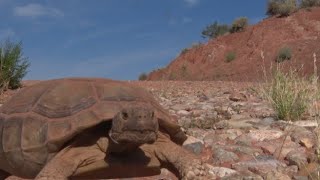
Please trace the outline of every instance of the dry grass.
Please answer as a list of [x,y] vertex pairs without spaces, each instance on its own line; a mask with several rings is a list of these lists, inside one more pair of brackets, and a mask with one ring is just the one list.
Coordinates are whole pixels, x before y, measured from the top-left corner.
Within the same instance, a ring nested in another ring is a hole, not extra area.
[[[315,130],[314,134],[315,133],[317,137],[316,153],[318,158],[318,163],[320,163],[320,119],[319,117],[320,113],[319,109],[320,103],[320,91],[318,79],[316,62],[317,62],[316,54],[314,52],[314,73],[310,78],[302,77],[298,75],[299,70],[295,69],[291,69],[285,73],[280,65],[276,65],[276,67],[271,70],[271,78],[267,79],[267,72],[265,66],[263,69],[266,78],[266,82],[261,88],[265,98],[271,103],[276,112],[279,119],[290,121],[300,120],[303,114],[308,113],[309,118],[312,117],[317,122],[318,126]],[[311,179],[320,179],[319,173],[317,178],[311,177]],[[264,57],[262,51],[261,56],[264,64]],[[288,131],[288,136],[290,133]]]
[[318,114],[314,108],[314,106],[319,99],[320,92],[318,86],[318,79],[316,63],[316,57],[314,53],[314,74],[310,77],[303,77],[298,74],[303,68],[303,64],[300,69],[294,69],[284,70],[281,64],[271,65],[269,70],[265,69],[264,56],[262,51],[261,53],[261,57],[263,61],[263,70],[265,79],[265,83],[261,84],[260,88],[264,98],[271,103],[277,115],[278,119],[289,121],[301,120],[301,118],[304,114],[308,113],[314,117],[318,116]]

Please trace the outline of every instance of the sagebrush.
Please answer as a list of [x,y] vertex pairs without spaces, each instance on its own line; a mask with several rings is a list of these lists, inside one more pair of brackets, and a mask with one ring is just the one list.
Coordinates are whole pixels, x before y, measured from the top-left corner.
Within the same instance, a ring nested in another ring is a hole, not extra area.
[[219,24],[216,20],[214,23],[206,27],[202,32],[202,37],[206,38],[206,37],[210,39],[217,38],[219,36],[224,35],[228,33],[229,33],[230,27],[228,25],[224,24]]
[[248,18],[246,17],[242,17],[235,19],[233,23],[232,24],[230,31],[232,33],[243,31],[248,25]]
[[226,62],[230,62],[234,60],[235,60],[236,56],[236,53],[232,51],[228,52],[227,53],[225,59]]
[[146,73],[142,73],[140,74],[138,79],[141,81],[143,81],[147,80],[148,76]]
[[14,89],[20,87],[22,78],[27,74],[27,69],[30,65],[28,58],[23,56],[22,47],[22,43],[20,42],[18,43],[12,42],[9,40],[7,40],[1,45],[0,50],[0,93],[8,89]]
[[296,0],[269,0],[267,6],[267,10],[266,14],[270,16],[273,16],[278,15],[281,17],[288,16],[297,10],[297,4]]
[[301,0],[300,3],[300,7],[303,8],[308,8],[316,6],[320,6],[320,0]]
[[280,49],[276,58],[276,62],[282,62],[286,60],[290,60],[292,57],[292,52],[291,48],[287,47],[284,47]]

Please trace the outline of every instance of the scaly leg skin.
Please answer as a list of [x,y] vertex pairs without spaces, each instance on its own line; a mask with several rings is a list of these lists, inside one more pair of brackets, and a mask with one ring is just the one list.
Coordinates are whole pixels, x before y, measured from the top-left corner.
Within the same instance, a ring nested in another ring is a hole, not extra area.
[[[107,147],[108,140],[104,136],[95,143],[91,145],[87,146],[74,146],[72,145],[67,147],[58,153],[54,158],[49,161],[46,165],[40,172],[34,180],[66,180],[74,174],[78,168],[85,166],[94,162],[100,161],[105,158],[105,151]],[[103,150],[100,148],[103,147]]]
[[155,146],[154,150],[157,157],[161,162],[163,162],[171,164],[178,170],[180,177],[183,180],[201,180],[205,179],[206,175],[207,175],[205,166],[204,165],[200,159],[190,152],[178,145],[170,141],[168,138],[161,134],[160,133],[158,139],[153,145]]

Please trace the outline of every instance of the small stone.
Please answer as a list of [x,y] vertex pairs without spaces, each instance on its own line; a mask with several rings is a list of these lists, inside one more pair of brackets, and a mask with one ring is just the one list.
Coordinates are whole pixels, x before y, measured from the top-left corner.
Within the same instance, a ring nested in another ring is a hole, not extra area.
[[242,171],[240,175],[238,174],[234,174],[221,178],[221,180],[262,180],[264,179],[260,176],[256,174],[249,172],[251,173],[247,173],[247,172],[244,174],[242,174]]
[[264,178],[266,180],[276,180],[274,179],[279,180],[291,180],[291,179],[288,175],[280,173],[281,172],[275,171],[271,171],[267,173]]
[[208,101],[209,99],[207,95],[203,93],[201,93],[196,96],[198,97],[200,102]]
[[229,130],[225,130],[225,133],[227,137],[227,139],[233,140],[243,134],[243,132],[241,130],[237,129],[227,129]]
[[220,121],[214,124],[215,129],[228,129],[229,127],[228,120],[223,120],[221,121]]
[[257,118],[247,118],[249,119],[237,120],[238,119],[234,120],[232,119],[228,121],[228,125],[230,128],[237,129],[251,129],[253,128],[253,124],[258,122],[261,120]]
[[313,140],[309,138],[301,138],[299,143],[308,149],[312,148],[315,144],[314,140]]
[[204,145],[203,141],[202,141],[191,136],[188,137],[188,138],[183,144],[184,147],[194,153],[198,155],[201,154],[202,151],[204,147]]
[[273,117],[265,117],[267,118],[263,118],[261,122],[261,124],[263,124],[267,126],[271,125],[275,120]]
[[243,134],[239,136],[235,139],[235,143],[236,145],[247,146],[251,146],[252,144],[252,143],[251,139],[248,138],[246,134]]
[[178,115],[187,116],[191,114],[191,112],[184,110],[179,110],[177,113]]
[[234,163],[234,162],[239,160],[239,158],[235,153],[227,151],[221,148],[214,148],[213,151],[213,163],[216,164],[221,165],[219,164],[228,163]]
[[235,114],[231,116],[231,120],[236,121],[234,120],[238,120],[249,119],[250,117],[250,116],[246,114]]
[[304,120],[302,121],[297,121],[293,122],[294,125],[304,127],[318,127],[318,125],[317,121],[313,120]]
[[264,153],[269,154],[274,154],[275,150],[276,151],[277,148],[278,147],[273,144],[268,143],[264,143],[264,144],[259,145],[263,151]]
[[206,111],[213,111],[214,109],[213,105],[211,104],[204,104],[200,105],[200,108],[199,109]]
[[298,151],[290,151],[285,158],[287,161],[288,159],[289,165],[297,165],[299,169],[301,169],[305,167],[307,163],[307,158],[305,154],[305,153]]
[[281,172],[285,174],[296,174],[298,171],[298,167],[295,165],[290,165],[292,166],[288,166],[284,168],[283,167]]
[[272,130],[252,130],[248,133],[248,137],[256,141],[272,140],[280,138],[283,134],[283,132],[282,131]]
[[305,152],[305,148],[304,148],[300,146],[301,147],[293,146],[284,147],[282,146],[278,146],[275,152],[273,153],[274,157],[281,159],[284,159],[287,155],[289,152],[294,151],[299,151],[303,153]]
[[264,175],[270,171],[271,171],[280,167],[285,167],[287,166],[283,163],[275,159],[274,157],[270,156],[259,156],[252,160],[247,161],[243,161],[236,163],[232,164],[232,169],[234,169],[238,171],[253,170],[258,173],[263,173],[259,175]]
[[304,176],[294,175],[293,178],[293,180],[308,180],[310,179],[306,176]]
[[199,110],[197,109],[192,111],[192,116],[195,117],[199,117],[203,114],[205,114],[205,111],[203,110]]
[[191,128],[187,129],[187,130],[186,134],[194,137],[198,139],[203,140],[205,136],[206,136],[211,133],[214,133],[214,131],[210,131],[198,128]]
[[182,104],[176,104],[172,106],[171,105],[171,109],[175,110],[176,111],[189,109],[189,106]]
[[246,101],[247,99],[246,95],[242,93],[238,92],[232,92],[229,97],[230,100],[235,102],[242,101]]
[[[309,138],[311,142],[312,140],[315,145],[316,137],[311,131],[310,131],[302,127],[300,127],[296,126],[292,133],[290,134],[292,135],[290,135],[293,141],[299,143],[301,142],[301,139]],[[290,132],[290,128],[289,130],[286,130]]]
[[310,179],[318,179],[316,178],[319,173],[320,175],[320,165],[317,163],[309,163],[311,164],[307,164],[304,168],[303,166],[298,173],[299,176],[310,176],[314,177]]
[[209,173],[215,176],[216,177],[222,178],[228,176],[233,175],[239,173],[236,171],[228,168],[222,167],[213,167],[212,165],[210,169],[209,167]]

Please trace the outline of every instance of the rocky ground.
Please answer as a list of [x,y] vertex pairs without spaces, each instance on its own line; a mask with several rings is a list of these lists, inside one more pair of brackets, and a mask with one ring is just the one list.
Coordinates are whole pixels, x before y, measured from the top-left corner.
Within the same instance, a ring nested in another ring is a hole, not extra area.
[[[311,111],[304,116],[304,120],[291,123],[279,120],[276,120],[274,112],[269,104],[261,98],[259,91],[259,85],[251,83],[217,82],[189,82],[167,81],[161,81],[157,82],[131,82],[146,88],[155,95],[163,107],[169,111],[172,115],[177,117],[181,125],[190,138],[184,143],[184,147],[198,155],[207,163],[212,179],[265,179],[272,180],[277,179],[281,180],[292,179],[300,180],[315,179],[319,179],[319,175],[320,169],[315,151],[318,142],[316,133],[319,129]],[[176,179],[171,173],[163,168],[162,174],[158,176],[150,177],[143,179],[161,179],[172,180]]]
[[275,113],[269,103],[262,99],[259,90],[262,86],[252,83],[216,82],[209,81],[207,82],[195,82],[161,81],[159,82],[134,82],[137,84],[147,88],[155,95],[163,106],[174,116],[178,117],[180,123],[190,137],[184,145],[188,149],[201,156],[203,160],[209,164],[210,172],[215,178],[230,179],[296,179],[302,180],[307,179],[319,179],[319,165],[315,153],[315,149],[318,139],[315,133],[318,128],[314,117],[312,117],[313,112],[311,111],[304,116],[304,120],[291,123],[275,119]]

